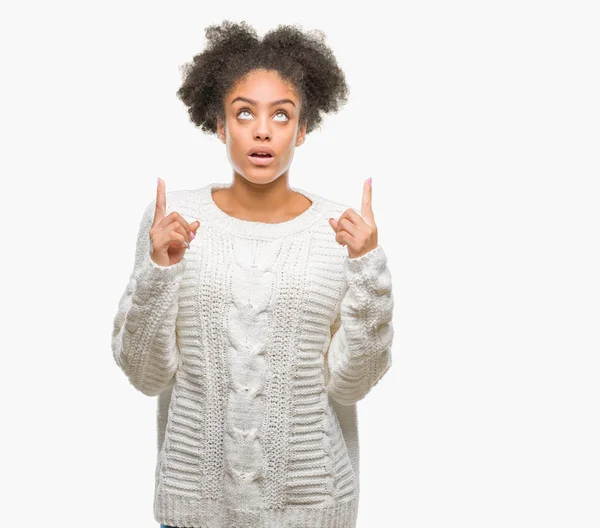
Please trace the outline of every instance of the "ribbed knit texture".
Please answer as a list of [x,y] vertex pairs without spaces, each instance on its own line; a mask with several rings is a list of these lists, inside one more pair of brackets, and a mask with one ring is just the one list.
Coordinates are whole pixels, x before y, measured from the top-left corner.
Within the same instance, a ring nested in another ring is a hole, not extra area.
[[202,223],[182,261],[172,266],[159,266],[150,259],[150,231],[156,202],[149,203],[140,224],[133,272],[118,307],[112,334],[113,358],[135,388],[148,396],[157,396],[157,458],[155,476],[154,517],[158,523],[183,528],[355,528],[359,495],[359,441],[356,403],[370,391],[391,366],[393,296],[390,272],[382,245],[355,259],[348,258],[347,248],[338,244],[327,218],[338,218],[349,206],[291,187],[313,201],[308,210],[289,221],[273,224],[240,220],[225,213],[214,202],[211,191],[231,184],[212,183],[199,189],[167,192],[167,214],[175,210],[190,223],[198,219]]

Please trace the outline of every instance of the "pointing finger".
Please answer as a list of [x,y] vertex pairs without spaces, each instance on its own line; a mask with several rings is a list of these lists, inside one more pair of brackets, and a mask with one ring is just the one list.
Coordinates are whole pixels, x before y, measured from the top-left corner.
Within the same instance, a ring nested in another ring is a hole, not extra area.
[[158,178],[157,192],[156,199],[155,213],[154,217],[153,226],[160,222],[165,216],[166,212],[166,203],[165,182],[160,178]]
[[361,215],[367,224],[374,225],[374,217],[372,207],[372,178],[368,178],[363,185],[363,192],[361,206]]

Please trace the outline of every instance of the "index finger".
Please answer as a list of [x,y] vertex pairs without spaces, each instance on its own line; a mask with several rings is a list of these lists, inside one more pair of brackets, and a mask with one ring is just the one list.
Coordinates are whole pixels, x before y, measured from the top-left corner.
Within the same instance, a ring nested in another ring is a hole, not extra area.
[[374,216],[372,208],[372,193],[371,178],[368,178],[363,185],[363,192],[361,206],[361,214],[364,220],[370,225],[374,224]]
[[153,226],[160,222],[165,216],[166,212],[166,205],[165,182],[160,178],[158,178],[157,192],[156,199],[155,213],[154,217]]

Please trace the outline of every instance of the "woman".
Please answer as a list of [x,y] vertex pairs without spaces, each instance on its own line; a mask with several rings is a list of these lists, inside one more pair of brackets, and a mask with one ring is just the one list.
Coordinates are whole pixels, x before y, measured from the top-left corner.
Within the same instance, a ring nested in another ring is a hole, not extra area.
[[391,367],[393,297],[387,259],[379,243],[372,210],[370,177],[364,184],[361,214],[347,206],[289,185],[289,170],[295,149],[321,121],[320,112],[336,111],[349,92],[342,73],[320,33],[304,33],[293,26],[280,26],[259,40],[250,26],[227,22],[206,29],[209,45],[188,67],[178,95],[188,107],[192,122],[224,142],[233,171],[232,184],[211,183],[195,190],[165,192],[164,182],[159,180],[156,199],[147,206],[139,228],[133,274],[119,304],[112,337],[114,359],[136,389],[149,396],[158,395],[158,453],[155,474],[154,518],[163,527],[279,527],[350,528],[356,524],[359,492],[359,453],[356,405]]

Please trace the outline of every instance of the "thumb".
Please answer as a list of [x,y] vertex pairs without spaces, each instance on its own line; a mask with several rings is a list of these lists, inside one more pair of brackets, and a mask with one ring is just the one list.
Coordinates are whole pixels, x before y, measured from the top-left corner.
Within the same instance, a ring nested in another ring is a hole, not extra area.
[[194,232],[199,228],[200,224],[200,222],[198,221],[194,221],[190,226]]

